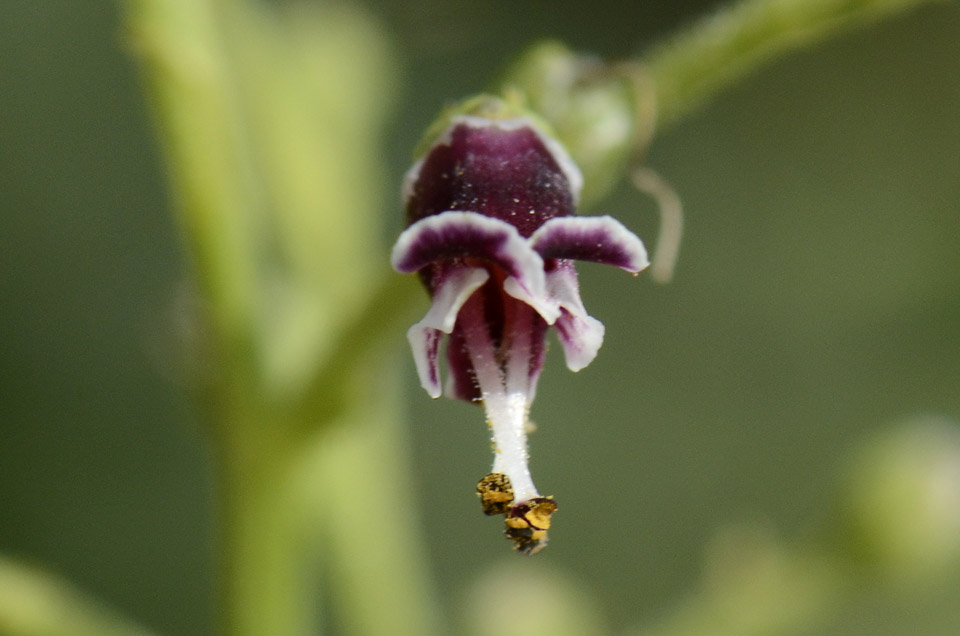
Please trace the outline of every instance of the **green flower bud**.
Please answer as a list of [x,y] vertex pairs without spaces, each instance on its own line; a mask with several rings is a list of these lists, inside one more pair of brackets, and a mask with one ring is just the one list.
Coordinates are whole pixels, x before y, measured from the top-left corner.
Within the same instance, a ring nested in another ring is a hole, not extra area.
[[854,463],[844,490],[845,518],[854,553],[868,565],[902,576],[923,576],[960,560],[960,429],[955,424],[941,420],[922,420],[882,436],[869,446]]

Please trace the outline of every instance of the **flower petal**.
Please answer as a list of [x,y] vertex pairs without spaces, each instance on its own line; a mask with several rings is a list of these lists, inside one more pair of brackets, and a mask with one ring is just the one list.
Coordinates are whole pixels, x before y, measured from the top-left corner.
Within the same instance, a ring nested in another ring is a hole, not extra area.
[[422,328],[418,322],[407,331],[407,337],[412,349],[415,364],[421,385],[432,398],[437,398],[441,395],[439,370],[437,360],[442,333],[438,330],[429,328]]
[[470,295],[487,281],[490,275],[484,268],[459,267],[450,269],[439,281],[435,281],[432,306],[423,319],[408,330],[407,336],[412,348],[415,362],[421,384],[431,397],[436,398],[441,395],[441,389],[437,359],[441,334],[452,332],[456,321],[457,314]]
[[581,370],[592,362],[603,342],[605,330],[603,323],[588,315],[580,298],[576,272],[572,264],[567,263],[547,274],[547,281],[550,292],[560,304],[562,312],[555,324],[558,336],[564,351],[567,367],[574,372]]
[[[551,325],[560,317],[560,311],[556,302],[544,292],[532,291],[528,286],[523,284],[517,277],[512,276],[504,280],[503,287],[504,292],[532,307],[544,320],[547,324]],[[540,273],[542,278],[543,272],[541,268]]]
[[600,217],[564,217],[551,219],[542,225],[530,238],[531,246],[545,259],[565,259],[589,261],[617,266],[632,273],[637,273],[649,265],[646,251],[640,239],[618,221],[608,216]]
[[513,275],[538,268],[542,269],[542,260],[530,248],[514,227],[507,223],[475,212],[447,211],[440,214],[424,218],[411,225],[400,235],[393,249],[391,260],[393,267],[401,273],[412,273],[434,262],[472,257],[488,260],[499,265]]
[[603,342],[605,331],[604,325],[598,320],[585,313],[580,314],[564,311],[555,324],[558,336],[564,350],[566,365],[571,371],[576,372],[588,366],[596,356]]
[[447,211],[418,221],[405,230],[394,245],[391,261],[394,268],[401,273],[411,273],[438,261],[471,258],[486,260],[504,269],[509,276],[504,282],[504,292],[533,306],[550,325],[559,315],[559,310],[546,294],[543,259],[532,249],[528,240],[522,237],[515,227],[504,221],[473,212]]

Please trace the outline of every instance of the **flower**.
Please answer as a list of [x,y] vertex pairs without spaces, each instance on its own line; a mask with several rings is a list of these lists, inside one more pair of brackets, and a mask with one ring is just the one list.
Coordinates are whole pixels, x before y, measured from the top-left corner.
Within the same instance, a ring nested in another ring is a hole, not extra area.
[[441,339],[450,336],[446,352],[449,376],[444,390],[449,397],[483,403],[496,452],[492,470],[477,486],[485,514],[506,514],[506,534],[521,552],[534,553],[543,548],[555,502],[537,491],[528,468],[528,416],[544,361],[546,328],[555,326],[569,369],[578,371],[591,363],[603,341],[604,325],[587,314],[580,298],[574,260],[607,263],[635,274],[649,265],[642,241],[612,217],[574,217],[583,178],[561,145],[550,137],[534,119],[498,102],[487,101],[479,113],[452,115],[404,180],[404,196],[409,227],[399,236],[392,253],[392,264],[399,273],[419,273],[434,302],[424,318],[407,331],[420,381],[431,398],[442,395],[439,364]]

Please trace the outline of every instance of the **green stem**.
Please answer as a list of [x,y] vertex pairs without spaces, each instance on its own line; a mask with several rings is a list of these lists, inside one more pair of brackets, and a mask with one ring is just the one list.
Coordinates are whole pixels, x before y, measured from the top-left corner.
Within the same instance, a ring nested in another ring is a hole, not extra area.
[[669,126],[715,94],[777,57],[844,30],[870,23],[892,14],[910,9],[933,0],[743,0],[706,17],[645,55],[642,60],[653,76],[657,94],[658,127]]
[[324,571],[323,582],[332,585],[331,607],[348,633],[376,636],[428,636],[438,633],[439,614],[432,594],[413,512],[418,501],[408,480],[407,451],[398,421],[401,399],[389,368],[393,364],[380,357],[377,364],[364,366],[358,383],[345,388],[353,394],[337,417],[312,435],[285,435],[276,431],[298,430],[296,426],[274,421],[244,404],[243,396],[236,396],[234,410],[217,419],[232,426],[220,445],[221,523],[221,635],[226,636],[304,636],[317,633],[318,575],[310,573]]
[[[312,502],[315,520],[307,520],[307,526],[323,528],[325,553],[322,557],[329,579],[338,585],[332,599],[344,633],[371,636],[430,636],[440,633],[440,614],[434,598],[424,548],[425,538],[415,516],[421,498],[411,482],[406,430],[401,425],[402,402],[395,362],[381,357],[376,364],[365,368],[366,381],[337,421],[328,428],[309,463],[303,462],[300,482],[304,502]],[[427,532],[442,532],[442,527],[430,525]]]
[[423,310],[426,295],[419,282],[413,277],[402,277],[391,270],[383,272],[372,288],[364,303],[341,332],[334,347],[309,376],[296,404],[286,405],[303,424],[306,432],[315,427],[312,421],[318,419],[329,420],[340,416],[347,405],[344,399],[351,383],[356,384],[358,375],[365,367],[378,366],[379,362],[370,360],[382,355],[383,351],[397,348],[405,341],[404,332]]
[[259,636],[263,634],[276,634],[284,636],[304,636],[314,633],[310,599],[307,594],[306,573],[302,557],[302,547],[296,539],[296,520],[291,517],[291,507],[286,504],[288,487],[283,470],[285,461],[272,449],[259,445],[256,453],[237,444],[220,455],[220,527],[223,533],[220,539],[220,578],[219,633],[223,636]]
[[[376,137],[388,68],[379,33],[356,8],[276,11],[259,3],[228,0],[127,0],[128,23],[155,110],[183,229],[208,324],[211,381],[206,388],[217,471],[220,538],[220,631],[223,636],[302,636],[316,633],[318,594],[314,585],[321,562],[328,566],[331,605],[341,611],[337,621],[367,635],[436,634],[435,613],[402,478],[405,469],[396,423],[401,411],[397,394],[383,395],[385,335],[402,338],[398,312],[421,294],[412,280],[405,286],[391,271],[374,290],[368,285],[377,246]],[[304,383],[299,373],[315,361]]]
[[220,9],[214,0],[131,0],[125,4],[130,43],[140,57],[146,87],[152,103],[174,195],[181,212],[178,218],[201,292],[209,312],[220,353],[245,356],[250,351],[260,278],[258,274],[256,205],[259,197],[251,171],[246,133],[237,101],[230,56],[218,24]]

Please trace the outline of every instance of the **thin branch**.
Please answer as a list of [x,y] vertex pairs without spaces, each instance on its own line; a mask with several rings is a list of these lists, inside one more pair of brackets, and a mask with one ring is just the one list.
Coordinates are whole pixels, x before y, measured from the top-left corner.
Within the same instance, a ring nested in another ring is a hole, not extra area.
[[779,56],[843,31],[872,23],[880,19],[936,0],[742,0],[704,18],[643,56],[642,61],[654,77],[657,95],[658,127],[669,126],[714,95]]

